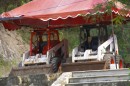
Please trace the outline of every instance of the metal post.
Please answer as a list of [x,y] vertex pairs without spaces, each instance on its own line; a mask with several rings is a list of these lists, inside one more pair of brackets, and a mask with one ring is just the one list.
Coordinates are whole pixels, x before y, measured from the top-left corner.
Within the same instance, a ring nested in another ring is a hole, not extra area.
[[112,27],[112,32],[113,40],[114,48],[114,52],[115,56],[114,54],[115,60],[116,70],[117,68],[117,64],[116,59],[115,46],[114,34],[113,23],[112,18],[113,20],[112,10],[111,13],[111,21],[112,25],[111,23]]

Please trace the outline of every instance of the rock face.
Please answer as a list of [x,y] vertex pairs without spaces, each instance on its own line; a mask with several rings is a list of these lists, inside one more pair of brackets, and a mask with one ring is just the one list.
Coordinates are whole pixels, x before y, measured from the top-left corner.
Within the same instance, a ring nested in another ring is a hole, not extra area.
[[24,43],[20,35],[18,35],[16,31],[9,31],[5,29],[4,28],[1,23],[0,26],[0,55],[6,60],[7,59],[11,59],[9,60],[17,58],[20,59],[20,58],[23,53],[24,52],[28,50],[29,49],[28,45]]

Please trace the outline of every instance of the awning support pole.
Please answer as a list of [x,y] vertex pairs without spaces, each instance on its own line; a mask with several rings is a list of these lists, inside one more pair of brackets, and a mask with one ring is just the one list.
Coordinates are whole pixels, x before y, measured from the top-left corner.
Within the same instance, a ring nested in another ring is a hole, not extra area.
[[112,27],[112,33],[113,38],[114,50],[114,54],[115,60],[116,70],[117,68],[117,63],[116,58],[117,54],[116,56],[115,45],[114,34],[114,30],[113,26],[114,27],[113,23],[113,19],[112,10],[111,12],[111,21],[112,25],[111,23]]

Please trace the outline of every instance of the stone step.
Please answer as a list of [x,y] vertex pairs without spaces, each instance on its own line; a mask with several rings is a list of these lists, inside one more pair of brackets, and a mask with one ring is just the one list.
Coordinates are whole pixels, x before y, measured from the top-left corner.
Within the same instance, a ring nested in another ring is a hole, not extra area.
[[[129,73],[130,75],[130,70],[127,68],[123,69],[109,70],[97,70],[81,71],[76,71],[63,73],[60,77],[61,78],[59,78],[55,81],[56,83],[51,86],[129,86],[130,84],[130,78]],[[65,76],[62,76],[63,75]]]
[[103,75],[107,76],[111,75],[109,76],[114,75],[112,76],[116,75],[116,76],[125,74],[129,74],[130,72],[130,70],[128,69],[119,69],[117,70],[98,70],[84,71],[79,71],[75,72],[77,71],[73,72],[72,71],[72,76],[73,78],[80,77],[88,77],[92,76],[90,77],[97,76],[95,77],[101,76],[105,76]]
[[71,77],[73,78],[69,78],[69,83],[81,83],[94,82],[108,81],[110,81],[117,80],[115,81],[122,80],[129,80],[130,79],[129,74],[115,75],[105,75],[104,73],[104,76],[97,76],[99,77],[95,76],[83,77],[75,78]]
[[125,80],[121,80],[117,81],[115,80],[113,81],[106,81],[96,82],[82,83],[71,83],[64,85],[67,86],[129,86],[130,85],[130,81]]

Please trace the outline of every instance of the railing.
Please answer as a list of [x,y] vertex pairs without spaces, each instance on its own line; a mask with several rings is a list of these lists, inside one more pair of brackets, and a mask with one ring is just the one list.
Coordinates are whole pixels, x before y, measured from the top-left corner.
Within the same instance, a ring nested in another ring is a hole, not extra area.
[[[111,37],[105,42],[98,47],[98,59],[99,61],[102,60],[107,50],[106,49],[107,47],[110,46],[110,48],[109,48],[109,52],[112,52],[112,54],[114,54],[114,52],[117,52],[118,53],[118,43],[117,43],[117,38],[116,35],[114,35],[114,39],[113,39],[113,37]],[[113,51],[115,46],[115,51]],[[114,40],[114,41],[113,41]]]

